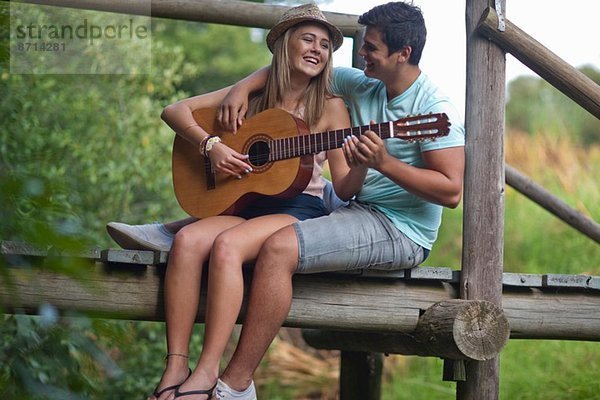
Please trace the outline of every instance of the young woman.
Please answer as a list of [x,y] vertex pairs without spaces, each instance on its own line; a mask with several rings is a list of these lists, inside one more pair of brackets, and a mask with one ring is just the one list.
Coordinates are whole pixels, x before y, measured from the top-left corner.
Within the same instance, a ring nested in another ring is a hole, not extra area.
[[[274,232],[297,221],[325,215],[322,199],[323,180],[320,175],[326,154],[316,154],[313,177],[304,192],[294,198],[286,200],[265,197],[254,202],[237,215],[220,215],[199,220],[182,228],[176,235],[170,254],[165,281],[165,308],[167,328],[167,345],[166,368],[159,383],[150,399],[161,400],[185,397],[185,400],[210,399],[218,380],[220,360],[230,337],[241,307],[244,287],[243,282],[242,265],[255,259],[264,241]],[[308,4],[288,10],[267,35],[267,44],[273,55],[271,70],[265,90],[251,100],[249,114],[255,114],[267,108],[280,108],[304,120],[313,133],[350,127],[349,116],[342,100],[331,95],[329,91],[332,53],[341,46],[343,39],[341,32],[327,21],[316,5]],[[214,170],[242,179],[253,172],[246,161],[247,156],[237,152],[212,137],[193,120],[192,109],[219,106],[230,88],[183,100],[165,108],[162,117],[173,130],[199,148],[204,155],[210,158]],[[189,342],[198,307],[202,268],[207,261],[209,266],[207,305],[204,344],[198,363],[193,371],[188,368]],[[217,389],[219,398],[234,398],[237,394],[223,382],[219,380]],[[331,163],[346,163],[341,150],[334,150],[327,153]],[[256,398],[253,384],[246,389],[247,399]]]

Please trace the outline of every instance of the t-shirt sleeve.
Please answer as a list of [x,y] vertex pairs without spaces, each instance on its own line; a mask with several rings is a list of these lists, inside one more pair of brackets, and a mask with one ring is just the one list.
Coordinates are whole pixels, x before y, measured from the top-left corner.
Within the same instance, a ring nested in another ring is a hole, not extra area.
[[465,134],[464,125],[457,110],[450,101],[444,100],[440,100],[424,111],[425,114],[430,113],[445,113],[448,117],[450,124],[449,135],[431,140],[425,140],[421,142],[421,151],[429,151],[439,149],[464,146],[465,144]]
[[359,85],[363,84],[365,77],[362,71],[356,68],[344,67],[335,67],[333,71],[331,90],[335,95],[347,98],[353,95]]

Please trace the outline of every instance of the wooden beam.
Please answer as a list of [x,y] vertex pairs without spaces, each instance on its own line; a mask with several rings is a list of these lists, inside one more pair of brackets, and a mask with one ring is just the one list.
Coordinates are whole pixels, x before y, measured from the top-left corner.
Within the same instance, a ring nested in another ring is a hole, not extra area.
[[[501,307],[502,301],[502,284],[504,233],[504,129],[506,66],[504,53],[495,45],[477,34],[476,28],[481,16],[490,2],[486,0],[468,0],[466,4],[466,28],[467,42],[465,118],[466,142],[466,162],[464,200],[462,270],[460,288],[460,298],[470,300],[486,300]],[[492,400],[499,398],[499,363],[496,359],[485,361],[470,362],[466,364],[466,380],[457,382],[457,400],[487,399]],[[505,7],[505,1],[495,0],[496,7]]]
[[[137,264],[154,252],[129,252],[121,250],[87,252],[76,258],[49,256],[39,249],[30,249],[36,256],[21,254],[6,242],[2,242],[1,250],[4,264],[13,265],[6,270],[13,279],[13,285],[0,280],[0,308],[6,313],[24,313],[37,314],[41,304],[49,303],[61,311],[78,311],[97,317],[160,321],[164,321],[163,300],[163,278],[165,265],[151,265]],[[316,274],[295,276],[292,308],[284,325],[296,327],[392,334],[412,334],[416,328],[421,314],[435,303],[458,298],[457,279],[450,281],[436,280],[434,275],[428,279],[383,277],[367,277],[358,275]],[[504,294],[502,300],[504,313],[508,319],[512,338],[563,339],[600,341],[600,277],[520,274],[505,274]],[[392,335],[387,338],[374,336],[375,345],[354,350],[411,354],[410,343],[402,340],[402,335]],[[125,259],[116,255],[121,252],[129,255],[130,263],[101,261],[84,256],[94,253],[99,258]],[[79,278],[68,277],[58,272],[66,264],[79,273]],[[205,298],[201,296],[198,323],[204,320]],[[395,343],[387,347],[386,340]],[[402,348],[404,342],[408,343],[406,349]],[[157,257],[164,253],[156,252]]]
[[559,218],[596,242],[600,243],[600,224],[582,214],[578,211],[571,207],[525,175],[509,165],[506,165],[506,183],[522,194]]
[[509,324],[501,309],[490,302],[458,300],[448,300],[434,304],[423,313],[414,332],[406,333],[378,333],[326,331],[309,330],[303,331],[303,335],[308,344],[319,349],[331,349],[347,351],[378,352],[437,357],[456,360],[488,360],[497,356],[509,339]]
[[566,62],[508,20],[505,20],[505,30],[500,32],[497,28],[498,24],[498,16],[494,9],[488,8],[483,14],[477,27],[477,31],[511,54],[529,68],[596,117],[600,119],[600,86],[581,72]]
[[[232,25],[270,29],[278,20],[283,12],[291,6],[287,6],[232,0],[132,0],[125,1],[120,0],[24,0],[25,3],[102,11],[155,17],[209,23]],[[358,15],[346,14],[331,12],[323,12],[329,22],[337,26],[345,36],[352,37],[363,28],[357,23]]]
[[[79,270],[88,269],[78,280],[50,271],[59,267],[56,260],[47,259],[42,270],[24,267],[10,270],[15,284],[8,288],[4,282],[0,283],[0,303],[7,313],[37,313],[40,304],[50,303],[62,311],[71,310],[85,312],[100,317],[151,320],[164,320],[163,303],[163,284],[164,266],[123,264],[111,265],[80,260]],[[386,279],[322,274],[313,276],[297,275],[294,279],[294,292],[292,305],[285,326],[349,330],[384,331],[411,331],[415,329],[418,321],[420,310],[425,309],[435,302],[455,296],[455,291],[449,283],[435,282],[425,285],[418,282],[408,282],[398,279]],[[204,321],[205,299],[202,295],[198,321]]]

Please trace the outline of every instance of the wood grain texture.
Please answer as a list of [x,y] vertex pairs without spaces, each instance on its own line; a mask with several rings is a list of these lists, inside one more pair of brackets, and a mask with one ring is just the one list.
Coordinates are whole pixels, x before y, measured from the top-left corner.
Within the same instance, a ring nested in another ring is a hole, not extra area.
[[[5,261],[11,265],[8,270],[13,280],[12,286],[5,281],[0,282],[0,305],[6,313],[37,313],[40,304],[49,303],[61,311],[78,311],[101,317],[163,321],[163,281],[165,265],[146,265],[133,262],[103,262],[99,253],[93,258],[77,258],[66,261],[59,257],[31,256],[44,251],[37,249],[26,249],[29,255],[14,253],[24,253],[23,248],[17,250],[4,242],[1,248]],[[435,303],[458,298],[458,279],[450,281],[430,279],[370,277],[329,273],[331,274],[297,275],[294,279],[294,290],[292,307],[285,326],[390,334],[398,333],[411,334],[416,328],[421,314]],[[600,341],[600,291],[590,286],[599,277],[586,276],[579,278],[567,279],[569,286],[542,286],[542,275],[525,275],[522,283],[519,274],[506,274],[507,278],[502,299],[502,306],[509,323],[512,338],[567,339]],[[384,346],[389,342],[388,351],[410,354],[411,349],[403,349],[402,338],[380,336],[374,340]],[[65,262],[79,270],[80,279],[70,278],[55,272]],[[205,299],[202,295],[197,322],[204,321]],[[123,260],[115,255],[123,250],[114,250],[113,259]],[[376,351],[373,346],[366,351]],[[128,260],[138,260],[137,256]]]
[[[506,68],[505,56],[502,50],[476,32],[477,24],[490,2],[486,0],[468,0],[466,4],[466,95],[465,102],[466,160],[464,200],[462,268],[460,291],[462,299],[489,301],[500,306],[502,301],[502,284],[504,233],[504,135]],[[486,361],[470,362],[466,364],[466,380],[457,383],[457,400],[494,400],[499,398],[499,364],[497,359]],[[505,9],[505,1],[498,1],[497,5]]]

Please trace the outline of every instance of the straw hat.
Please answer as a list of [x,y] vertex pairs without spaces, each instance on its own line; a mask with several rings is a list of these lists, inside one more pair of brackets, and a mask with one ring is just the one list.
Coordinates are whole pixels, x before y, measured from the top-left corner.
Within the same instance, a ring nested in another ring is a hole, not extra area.
[[295,25],[304,22],[316,22],[325,26],[329,30],[334,52],[336,50],[342,45],[343,39],[343,34],[337,27],[328,22],[316,4],[305,4],[287,10],[283,13],[280,19],[276,25],[272,27],[267,36],[266,40],[268,48],[273,52],[275,42],[286,30]]

